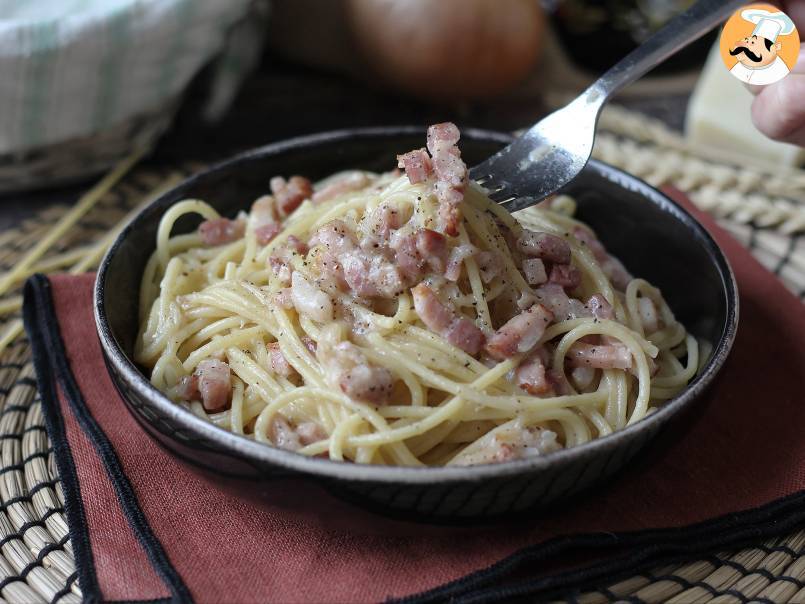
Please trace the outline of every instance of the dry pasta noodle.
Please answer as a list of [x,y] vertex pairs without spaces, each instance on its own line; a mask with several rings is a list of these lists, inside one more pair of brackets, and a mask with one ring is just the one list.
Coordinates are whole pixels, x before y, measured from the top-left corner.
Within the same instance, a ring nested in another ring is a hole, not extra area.
[[[309,455],[351,462],[414,466],[466,465],[500,462],[576,446],[636,423],[683,389],[699,368],[698,343],[676,319],[657,288],[630,273],[603,247],[589,227],[574,219],[575,201],[563,195],[513,216],[489,199],[482,188],[468,180],[457,146],[458,130],[450,123],[430,127],[427,147],[398,156],[400,171],[378,174],[356,171],[337,174],[314,185],[302,177],[271,179],[270,192],[234,219],[221,218],[213,207],[193,198],[175,204],[161,217],[156,248],[145,269],[140,292],[141,325],[135,359],[150,372],[151,383],[177,403],[222,428],[266,444]],[[196,233],[172,235],[174,222],[189,213],[205,219]]]

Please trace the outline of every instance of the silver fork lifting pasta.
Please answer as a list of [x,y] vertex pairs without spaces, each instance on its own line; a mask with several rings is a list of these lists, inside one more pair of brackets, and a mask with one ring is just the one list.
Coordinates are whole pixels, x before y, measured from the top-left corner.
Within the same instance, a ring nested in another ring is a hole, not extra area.
[[[470,181],[458,147],[459,131],[447,122],[429,127],[427,147],[398,156],[398,170],[380,175],[358,171],[339,173],[313,186],[305,177],[272,178],[270,192],[234,219],[222,218],[204,201],[188,199],[171,206],[160,221],[156,250],[145,268],[140,294],[140,329],[135,360],[150,371],[151,382],[174,401],[223,428],[267,444],[308,455],[353,462],[413,466],[465,465],[500,462],[572,447],[633,424],[680,391],[697,372],[699,357],[697,342],[674,317],[659,291],[641,278],[633,278],[587,226],[573,219],[574,200],[560,196],[512,216]],[[199,214],[204,220],[196,233],[171,235],[174,224],[184,214]]]

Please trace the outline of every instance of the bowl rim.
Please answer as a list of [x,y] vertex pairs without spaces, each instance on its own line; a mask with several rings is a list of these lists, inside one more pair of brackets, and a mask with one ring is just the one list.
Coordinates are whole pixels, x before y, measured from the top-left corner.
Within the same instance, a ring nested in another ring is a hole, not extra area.
[[[582,456],[592,456],[602,453],[622,440],[628,442],[640,432],[657,428],[686,407],[710,385],[725,362],[736,337],[739,312],[739,301],[734,273],[723,252],[703,226],[687,211],[667,196],[638,178],[592,158],[586,168],[621,187],[642,195],[651,203],[677,220],[704,246],[721,279],[721,288],[726,298],[726,318],[718,343],[706,365],[682,391],[653,413],[632,425],[586,443],[545,455],[496,464],[430,467],[381,466],[340,462],[309,457],[263,444],[220,428],[176,404],[154,387],[122,349],[111,330],[105,308],[105,284],[112,260],[128,236],[156,209],[178,191],[214,174],[237,169],[238,164],[270,158],[295,149],[359,139],[391,138],[425,133],[425,128],[417,125],[334,130],[291,138],[239,153],[191,176],[161,194],[129,220],[105,254],[99,267],[93,290],[93,304],[96,329],[109,374],[114,372],[147,403],[181,427],[254,464],[267,465],[292,474],[378,483],[426,484],[481,481],[488,478],[538,472]],[[488,130],[463,128],[462,137],[481,141],[507,144],[514,139],[510,135]]]

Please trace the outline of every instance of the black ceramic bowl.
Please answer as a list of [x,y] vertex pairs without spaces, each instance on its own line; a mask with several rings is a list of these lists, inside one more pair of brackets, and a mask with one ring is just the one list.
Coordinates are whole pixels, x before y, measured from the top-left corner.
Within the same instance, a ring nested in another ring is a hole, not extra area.
[[[656,437],[683,409],[702,404],[703,394],[722,366],[733,342],[737,324],[737,290],[729,264],[713,240],[689,214],[646,183],[594,160],[566,190],[578,200],[578,216],[593,227],[610,250],[633,272],[660,287],[677,316],[691,332],[711,345],[712,352],[702,371],[681,394],[638,424],[582,446],[534,458],[477,467],[413,468],[369,466],[310,458],[260,444],[211,425],[179,407],[155,389],[131,359],[137,329],[137,294],[143,269],[154,248],[159,217],[174,203],[187,197],[204,199],[224,215],[233,215],[265,192],[270,176],[301,173],[315,180],[344,169],[355,168],[383,171],[393,167],[395,154],[423,145],[424,130],[416,128],[384,128],[319,134],[274,144],[238,156],[190,178],[145,208],[120,234],[100,266],[95,289],[95,312],[97,328],[108,370],[125,403],[143,428],[176,456],[200,468],[221,475],[247,493],[271,491],[271,479],[280,475],[301,476],[321,483],[336,494],[389,514],[429,520],[445,521],[498,516],[555,502],[610,477]],[[470,165],[490,155],[510,140],[506,135],[464,129],[461,142],[462,155]],[[174,232],[187,232],[199,224],[189,217],[178,223]]]

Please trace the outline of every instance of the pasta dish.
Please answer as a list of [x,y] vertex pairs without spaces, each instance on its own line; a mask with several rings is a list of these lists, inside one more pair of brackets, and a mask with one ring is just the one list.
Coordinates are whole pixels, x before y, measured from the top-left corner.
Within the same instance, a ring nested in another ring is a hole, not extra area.
[[[382,174],[354,171],[339,173],[315,184],[300,176],[271,178],[267,193],[234,218],[223,218],[206,202],[190,198],[176,203],[161,218],[155,250],[144,272],[140,293],[140,326],[134,358],[149,371],[152,384],[178,404],[224,429],[287,451],[349,462],[409,466],[470,465],[508,461],[576,446],[636,423],[683,389],[698,370],[698,343],[676,319],[657,288],[632,274],[604,247],[590,227],[574,219],[575,201],[562,195],[512,215],[488,198],[483,188],[470,180],[458,146],[459,130],[447,122],[428,128],[427,147],[398,155],[398,169]],[[172,235],[174,223],[185,214],[199,214],[203,221],[194,233]]]

